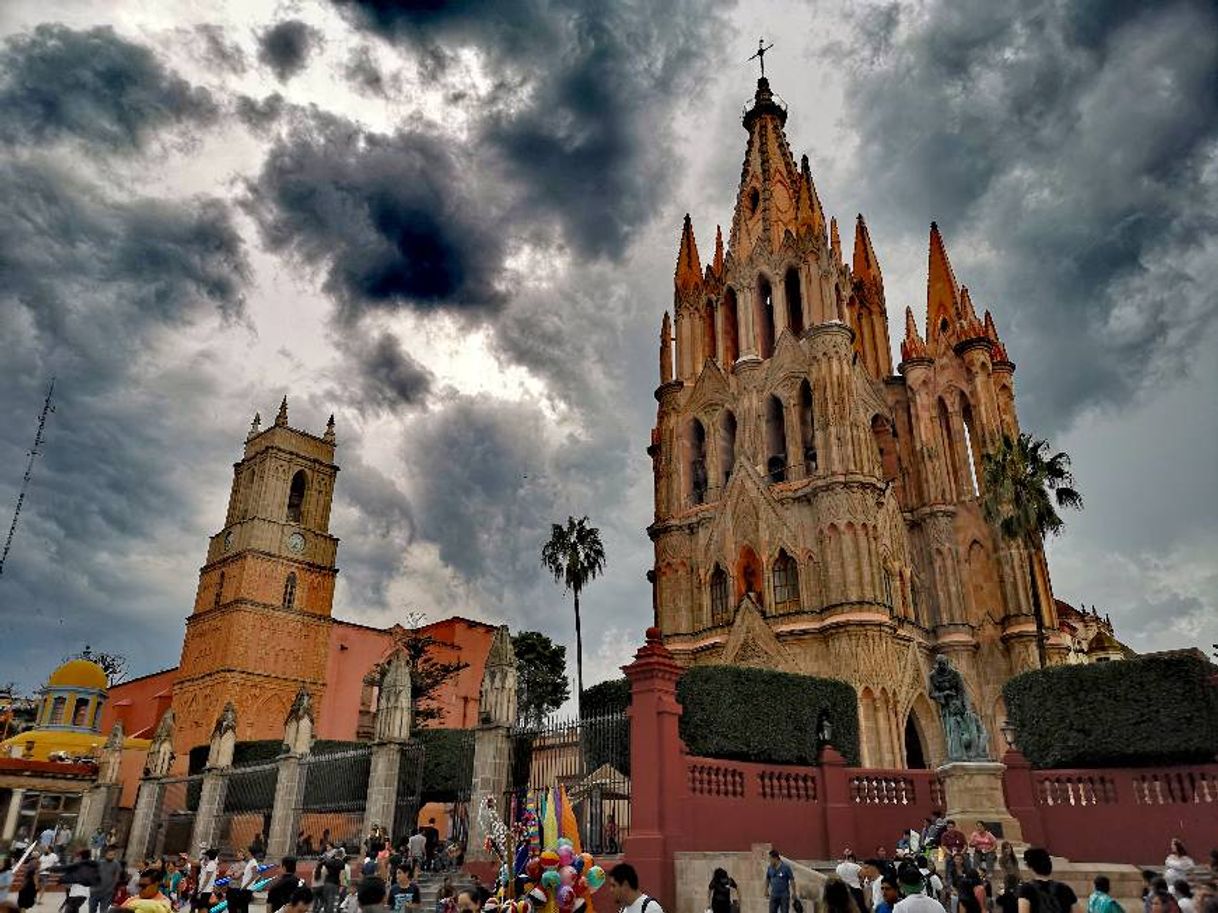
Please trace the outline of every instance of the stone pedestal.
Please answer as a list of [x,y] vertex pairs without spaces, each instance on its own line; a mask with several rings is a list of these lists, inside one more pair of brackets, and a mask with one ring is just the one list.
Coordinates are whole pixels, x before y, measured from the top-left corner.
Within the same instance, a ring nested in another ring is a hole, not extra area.
[[160,800],[163,784],[160,777],[144,779],[140,782],[126,849],[126,858],[135,864],[149,855],[151,840],[153,836],[153,826]]
[[938,768],[937,773],[943,785],[946,799],[946,817],[954,819],[962,830],[970,831],[978,820],[1002,825],[1003,839],[1016,843],[1023,841],[1021,823],[1011,814],[1006,804],[1003,783],[1006,767],[1002,763],[987,761],[975,762],[950,762]]
[[277,777],[266,852],[268,859],[275,860],[287,855],[295,855],[295,839],[298,832],[303,783],[299,756],[292,754],[281,757],[278,762]]
[[192,835],[191,851],[196,852],[201,848],[212,848],[218,835],[218,823],[223,810],[226,796],[227,777],[225,772],[218,770],[209,770],[204,773],[201,784],[200,798]]
[[402,751],[401,745],[396,742],[379,742],[372,747],[370,771],[367,793],[363,834],[370,834],[374,826],[379,825],[388,833],[393,834],[395,825],[394,818],[397,795],[398,777]]
[[504,814],[502,807],[508,782],[511,749],[510,730],[505,726],[485,725],[476,730],[473,766],[473,779],[471,792],[470,835],[468,846],[468,856],[476,861],[490,860],[493,856],[484,849],[486,833],[482,823],[483,816],[481,811],[487,797],[493,798],[498,812],[502,818]]

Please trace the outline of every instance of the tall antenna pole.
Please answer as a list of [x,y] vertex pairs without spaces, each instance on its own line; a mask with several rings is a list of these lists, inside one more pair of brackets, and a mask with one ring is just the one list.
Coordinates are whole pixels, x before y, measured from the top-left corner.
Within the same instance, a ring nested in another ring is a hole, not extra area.
[[27,464],[12,520],[3,549],[0,553],[0,576],[2,576],[5,562],[9,553],[18,524],[19,518],[32,474],[35,459],[40,453],[39,447],[45,442],[44,432],[48,414],[53,411],[52,398],[56,378],[52,377],[39,418],[38,424],[33,446],[29,452]]

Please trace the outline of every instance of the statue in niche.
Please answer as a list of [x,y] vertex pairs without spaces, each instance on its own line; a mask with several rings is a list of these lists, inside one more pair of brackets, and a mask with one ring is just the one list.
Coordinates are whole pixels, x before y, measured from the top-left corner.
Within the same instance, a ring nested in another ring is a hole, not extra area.
[[937,656],[929,678],[929,694],[939,705],[946,741],[949,761],[980,761],[989,760],[988,735],[978,714],[971,708],[960,673],[952,667],[946,656]]

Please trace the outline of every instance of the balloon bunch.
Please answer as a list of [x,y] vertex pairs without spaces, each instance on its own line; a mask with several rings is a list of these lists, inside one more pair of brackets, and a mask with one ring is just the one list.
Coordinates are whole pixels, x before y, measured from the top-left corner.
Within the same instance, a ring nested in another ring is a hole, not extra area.
[[[260,879],[251,884],[249,890],[253,892],[262,890],[273,880],[270,876]],[[208,913],[225,913],[230,903],[225,899],[211,906]],[[277,867],[277,864],[263,864],[258,867],[257,872],[261,874]],[[226,877],[216,880],[215,888],[226,886],[232,881],[231,877]]]
[[[574,913],[578,911],[593,913],[592,896],[605,882],[605,874],[592,855],[581,851],[575,812],[563,786],[543,794],[539,836],[540,850],[532,848],[516,874],[522,882],[523,893],[534,909],[541,908],[546,913]],[[526,809],[524,823],[526,833],[531,833],[536,827],[536,814],[531,826]],[[519,905],[512,913],[532,913],[531,909],[520,909]]]

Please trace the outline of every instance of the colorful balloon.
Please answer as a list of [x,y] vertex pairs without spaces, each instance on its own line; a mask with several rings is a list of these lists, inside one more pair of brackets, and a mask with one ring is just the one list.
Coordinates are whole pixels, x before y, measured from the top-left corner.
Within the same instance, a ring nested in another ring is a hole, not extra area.
[[558,857],[561,866],[570,866],[575,858],[575,855],[569,845],[565,846],[560,846],[558,850]]
[[556,846],[560,849],[564,847],[569,847],[573,846],[571,839],[566,837],[560,837],[556,842]]
[[547,849],[540,854],[540,862],[543,868],[548,870],[557,868],[560,864],[560,857],[558,853],[553,850]]
[[572,866],[563,866],[559,871],[560,879],[560,883],[564,885],[573,885],[577,877],[577,874]]
[[595,865],[594,857],[589,853],[586,852],[579,855],[579,859],[583,861],[583,867],[581,871],[585,871]]
[[563,885],[558,888],[557,894],[557,898],[560,909],[569,909],[573,906],[575,899],[575,893],[572,887],[568,885]]
[[541,874],[542,870],[542,865],[541,860],[535,856],[529,859],[525,867],[525,873],[531,881],[537,881]]
[[585,878],[590,888],[594,891],[598,890],[604,885],[606,877],[604,870],[598,865],[589,869],[585,874]]
[[585,867],[585,863],[583,855],[575,858],[571,864],[571,868],[578,874],[582,873]]
[[547,869],[541,876],[540,882],[543,887],[550,888],[554,888],[560,886],[560,877],[557,869]]

